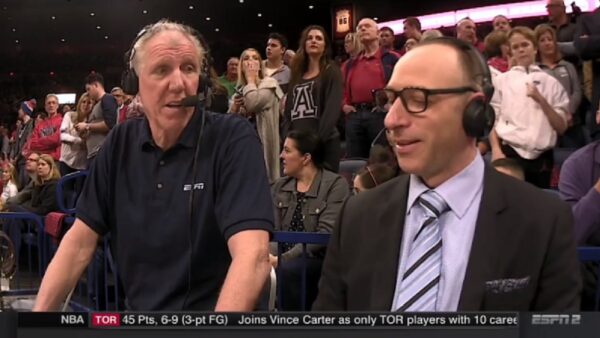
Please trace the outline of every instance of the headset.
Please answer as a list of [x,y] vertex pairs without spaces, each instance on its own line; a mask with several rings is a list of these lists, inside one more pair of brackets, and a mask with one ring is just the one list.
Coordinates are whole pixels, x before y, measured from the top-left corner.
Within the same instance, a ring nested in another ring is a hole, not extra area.
[[477,68],[474,81],[480,76],[482,81],[476,81],[481,87],[481,91],[483,95],[477,96],[468,103],[463,113],[463,128],[468,136],[478,138],[484,136],[485,132],[491,130],[495,121],[495,113],[490,104],[494,91],[490,69],[482,54],[470,44],[458,39],[450,37],[439,37],[422,44],[443,44],[451,47],[467,56],[468,60],[475,64]]
[[[193,37],[197,38],[204,51],[203,63],[201,66],[201,70],[198,89],[198,93],[203,93],[202,97],[196,96],[185,98],[182,102],[187,102],[182,104],[187,106],[191,103],[190,99],[194,99],[194,103],[201,103],[201,120],[200,129],[195,146],[192,169],[192,185],[196,184],[197,178],[198,161],[200,156],[200,148],[206,122],[206,117],[207,113],[205,109],[208,103],[209,93],[211,86],[210,72],[212,65],[212,61],[208,44],[202,35],[196,30],[186,25]],[[148,25],[139,32],[131,45],[130,49],[125,54],[125,60],[127,68],[123,73],[121,79],[121,85],[124,91],[129,94],[137,94],[139,90],[139,79],[133,67],[133,59],[135,55],[135,44],[144,36],[145,36],[153,25]],[[186,307],[192,286],[192,265],[194,248],[193,243],[194,238],[193,233],[194,224],[193,211],[195,189],[192,189],[188,198],[189,234],[188,233],[189,246],[188,285],[182,307],[183,311]]]
[[[133,66],[133,62],[136,52],[135,47],[136,43],[150,31],[154,24],[151,24],[146,26],[139,32],[128,50],[124,55],[124,59],[126,66],[126,70],[122,73],[121,80],[121,87],[127,94],[136,95],[139,91],[139,78]],[[208,97],[208,90],[213,86],[210,77],[210,70],[212,69],[213,61],[210,52],[209,45],[200,32],[193,28],[188,26],[185,26],[189,29],[189,33],[198,40],[204,52],[203,61],[201,67],[200,77],[199,81],[198,92],[203,94],[204,98]]]

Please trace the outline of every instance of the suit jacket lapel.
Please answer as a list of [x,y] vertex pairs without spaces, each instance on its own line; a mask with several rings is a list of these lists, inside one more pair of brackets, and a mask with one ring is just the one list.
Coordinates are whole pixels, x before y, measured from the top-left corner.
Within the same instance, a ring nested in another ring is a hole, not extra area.
[[391,309],[396,283],[399,258],[406,213],[406,206],[408,195],[408,189],[409,175],[403,175],[397,179],[396,187],[394,190],[394,196],[384,196],[381,202],[385,207],[380,215],[373,219],[373,223],[378,225],[374,233],[376,249],[380,257],[374,257],[373,285],[371,298],[373,303],[373,309],[375,309],[387,311]]
[[458,306],[458,311],[476,311],[481,309],[485,291],[485,283],[492,274],[495,262],[499,257],[502,250],[502,246],[506,244],[497,240],[499,234],[503,229],[503,225],[498,214],[507,207],[507,201],[501,185],[498,181],[498,173],[486,164],[481,201],[469,259]]

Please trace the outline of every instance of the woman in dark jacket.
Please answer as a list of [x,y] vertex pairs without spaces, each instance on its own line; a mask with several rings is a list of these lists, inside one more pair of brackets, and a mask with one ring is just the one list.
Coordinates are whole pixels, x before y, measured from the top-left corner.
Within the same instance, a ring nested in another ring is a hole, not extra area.
[[[31,212],[39,215],[44,216],[50,212],[58,210],[56,195],[56,188],[60,175],[58,166],[50,155],[44,154],[38,158],[37,174],[36,178],[22,191],[7,202],[8,209],[13,212]],[[4,230],[10,237],[15,247],[16,252],[19,252],[21,241],[21,236],[22,222],[18,221],[9,222],[4,225]]]
[[[275,231],[290,231],[331,233],[343,202],[349,195],[349,188],[345,179],[339,175],[323,168],[323,148],[320,144],[318,137],[313,133],[305,131],[291,131],[284,142],[284,148],[281,154],[285,176],[276,180],[272,187],[272,193],[275,206]],[[276,256],[277,248],[272,246],[271,253],[271,261],[274,267],[281,267],[280,276],[283,292],[281,306],[283,310],[300,310],[301,280],[303,263],[302,258],[302,244],[295,245],[283,243],[283,252],[280,263]],[[326,248],[319,245],[307,245],[307,282],[306,303],[309,307],[316,296],[317,285],[322,263]]]
[[340,136],[335,124],[340,117],[343,94],[343,81],[340,69],[331,59],[331,45],[325,30],[321,26],[313,25],[308,27],[302,32],[297,53],[292,62],[289,89],[287,94],[284,115],[284,133],[290,130],[305,130],[314,132],[322,140],[324,148],[324,164],[325,168],[334,172],[338,172],[341,155]]

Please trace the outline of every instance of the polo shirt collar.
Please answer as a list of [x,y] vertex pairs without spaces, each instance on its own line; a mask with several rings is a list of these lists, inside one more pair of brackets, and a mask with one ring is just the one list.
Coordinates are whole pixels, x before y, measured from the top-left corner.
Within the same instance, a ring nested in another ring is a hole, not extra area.
[[382,57],[383,52],[381,47],[379,47],[376,52],[376,53],[370,56],[366,56],[366,52],[364,51],[360,54],[359,58],[362,59],[381,59]]
[[[201,119],[202,115],[205,111],[200,102],[195,109],[191,119],[185,127],[176,144],[176,146],[181,146],[185,148],[194,148],[197,142],[197,138],[200,131]],[[139,140],[139,147],[143,150],[145,146],[157,147],[153,139],[148,119],[145,117],[141,126],[141,130]]]

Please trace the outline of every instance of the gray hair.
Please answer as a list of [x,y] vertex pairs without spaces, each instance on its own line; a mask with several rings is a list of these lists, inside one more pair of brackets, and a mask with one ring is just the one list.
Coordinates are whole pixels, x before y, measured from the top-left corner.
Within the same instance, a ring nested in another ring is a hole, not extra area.
[[428,30],[424,32],[423,33],[421,37],[421,42],[433,39],[442,37],[444,36],[442,32],[436,29],[431,29],[433,30]]
[[45,98],[45,102],[50,98],[52,97],[56,99],[57,103],[59,103],[60,105],[59,99],[57,95],[53,93],[49,93],[51,94],[47,94]]
[[199,65],[202,66],[205,59],[205,51],[198,37],[196,32],[192,27],[165,19],[163,19],[153,24],[145,26],[138,34],[129,57],[129,66],[135,70],[138,75],[140,72],[140,67],[144,54],[144,47],[148,40],[160,33],[166,31],[177,31],[188,37],[198,52],[199,61]]

